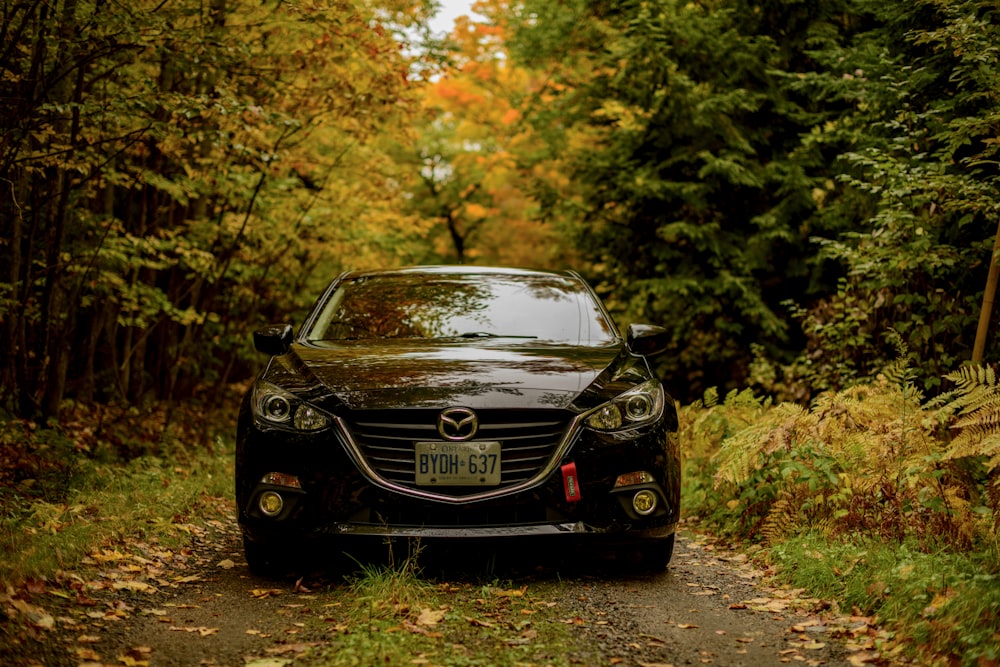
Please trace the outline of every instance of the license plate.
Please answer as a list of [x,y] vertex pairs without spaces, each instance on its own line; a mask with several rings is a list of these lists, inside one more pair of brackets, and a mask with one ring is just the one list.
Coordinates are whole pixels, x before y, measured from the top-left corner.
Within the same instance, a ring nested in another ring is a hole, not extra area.
[[416,484],[422,486],[495,486],[500,484],[501,464],[501,443],[496,441],[487,442],[415,442],[416,464]]

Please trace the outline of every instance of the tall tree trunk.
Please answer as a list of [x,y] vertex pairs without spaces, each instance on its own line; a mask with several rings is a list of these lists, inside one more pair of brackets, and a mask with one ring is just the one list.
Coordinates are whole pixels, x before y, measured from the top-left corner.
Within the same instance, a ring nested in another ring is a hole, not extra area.
[[998,281],[1000,277],[1000,226],[999,224],[991,258],[983,300],[972,357],[973,363],[982,363],[988,336],[989,326],[992,317],[993,307]]
[[[47,276],[43,296],[43,324],[46,328],[45,339],[46,378],[41,408],[43,417],[58,419],[65,391],[70,348],[74,330],[78,305],[67,284],[69,274],[62,256],[71,194],[75,185],[70,169],[61,168],[56,179],[58,198],[55,212],[46,241]],[[68,88],[70,79],[54,88],[53,95],[57,102],[72,102],[67,141],[69,148],[66,158],[71,162],[75,157],[75,148],[78,144],[81,126],[80,117],[80,105],[83,101],[86,65],[80,64],[76,66],[76,75],[72,88]],[[66,0],[61,19],[62,54],[55,60],[62,66],[77,59],[72,33],[76,30],[76,0]]]

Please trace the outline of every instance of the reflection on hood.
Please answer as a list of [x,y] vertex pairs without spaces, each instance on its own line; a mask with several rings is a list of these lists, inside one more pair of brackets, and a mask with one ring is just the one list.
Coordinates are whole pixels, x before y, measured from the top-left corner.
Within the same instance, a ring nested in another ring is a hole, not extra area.
[[386,341],[374,346],[370,340],[362,342],[333,342],[294,346],[292,354],[281,357],[268,371],[269,380],[288,386],[293,383],[309,393],[333,394],[350,408],[437,407],[460,405],[480,408],[567,407],[605,372],[621,352],[620,344],[601,347],[546,347],[475,342],[462,344],[404,340]]

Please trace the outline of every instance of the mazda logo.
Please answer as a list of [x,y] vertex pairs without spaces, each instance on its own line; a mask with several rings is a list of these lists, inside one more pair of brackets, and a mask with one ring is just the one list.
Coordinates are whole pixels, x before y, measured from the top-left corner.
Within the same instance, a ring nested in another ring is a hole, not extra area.
[[477,433],[479,425],[478,418],[472,409],[460,407],[454,407],[443,410],[438,416],[437,429],[442,438],[451,441],[463,441],[471,439]]

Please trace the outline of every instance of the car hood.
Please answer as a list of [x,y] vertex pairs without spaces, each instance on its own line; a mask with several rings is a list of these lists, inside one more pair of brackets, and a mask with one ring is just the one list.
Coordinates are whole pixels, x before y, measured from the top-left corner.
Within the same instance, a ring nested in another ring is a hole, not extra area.
[[581,399],[579,407],[597,403],[596,395],[607,377],[612,376],[623,355],[623,346],[618,344],[601,347],[582,347],[509,345],[480,341],[448,344],[386,340],[375,344],[371,341],[347,341],[295,344],[290,353],[274,359],[266,375],[267,380],[293,390],[297,389],[332,410],[335,404],[344,404],[351,409],[376,409],[459,405],[475,408],[569,408],[580,396],[594,395],[593,400]]

